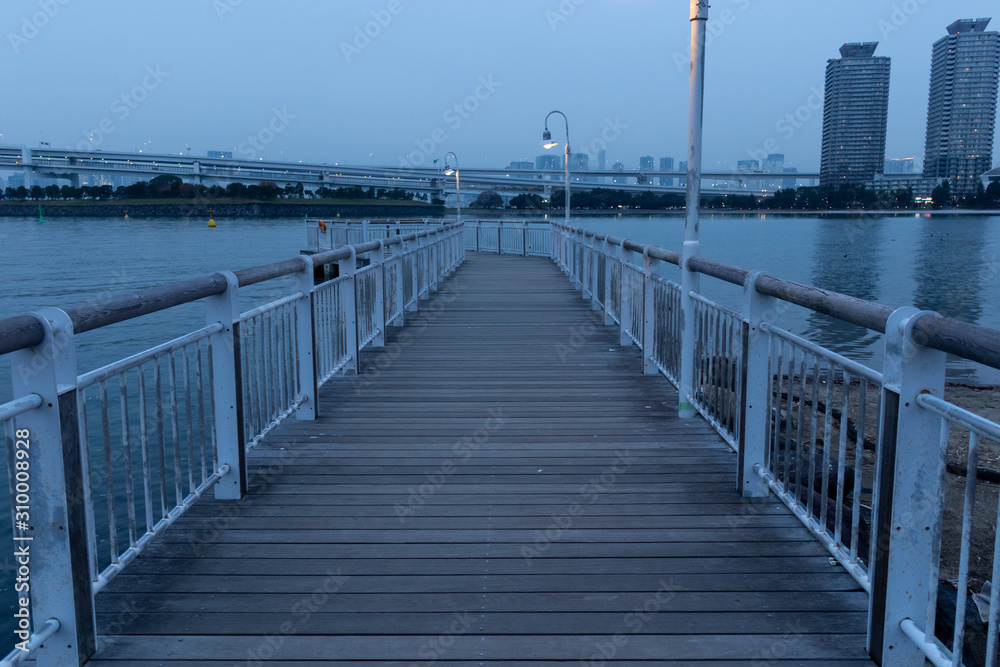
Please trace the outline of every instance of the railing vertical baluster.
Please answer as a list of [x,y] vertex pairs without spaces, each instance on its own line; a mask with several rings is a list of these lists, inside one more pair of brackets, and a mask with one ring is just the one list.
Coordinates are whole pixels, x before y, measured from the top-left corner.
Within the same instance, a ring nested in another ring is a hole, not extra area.
[[[42,400],[41,406],[17,417],[17,429],[27,431],[30,442],[32,483],[30,531],[15,531],[15,548],[26,544],[31,555],[31,610],[37,630],[49,619],[58,619],[59,629],[35,652],[36,664],[42,667],[64,667],[84,663],[96,651],[96,628],[89,557],[85,475],[89,473],[83,466],[87,444],[80,439],[75,345],[71,320],[65,312],[54,308],[44,308],[35,313],[45,332],[44,341],[37,346],[16,351],[10,356],[14,396],[39,395]],[[30,541],[18,541],[18,533],[29,533]]]
[[597,311],[601,308],[599,296],[599,242],[596,238],[596,235],[591,235],[589,244],[590,272],[589,288],[591,299],[591,306],[593,311]]
[[339,275],[345,279],[341,285],[342,303],[345,319],[345,333],[346,353],[350,358],[344,369],[345,375],[356,375],[360,372],[359,358],[358,321],[356,280],[355,276],[357,260],[354,248],[351,245],[349,257],[338,261]]
[[401,327],[405,325],[405,313],[406,309],[405,300],[405,261],[403,257],[403,248],[402,242],[392,250],[393,255],[399,255],[393,264],[394,268],[393,270],[397,272],[395,283],[397,311],[392,323],[395,326]]
[[206,299],[206,321],[208,325],[220,323],[224,328],[209,337],[210,351],[212,402],[214,412],[213,425],[215,432],[217,463],[219,467],[225,465],[230,468],[221,478],[215,488],[215,498],[220,499],[239,499],[246,493],[247,481],[242,391],[242,365],[239,314],[238,280],[232,272],[219,272],[227,281],[227,291]]
[[175,505],[182,502],[184,495],[182,487],[181,464],[179,435],[178,404],[178,394],[177,390],[175,352],[170,352],[168,356],[168,373],[170,405],[171,416],[170,414],[173,457],[173,475],[175,495]]
[[296,412],[296,420],[315,420],[318,415],[318,395],[316,365],[316,328],[315,313],[317,306],[314,290],[314,265],[310,256],[300,255],[305,265],[296,275],[297,290],[303,293],[306,297],[294,303],[296,361],[298,365],[297,374],[298,385],[296,389],[299,395],[305,395],[306,399]]
[[910,306],[893,311],[886,325],[881,412],[882,437],[877,457],[873,515],[872,586],[869,605],[868,650],[876,663],[885,666],[923,664],[925,658],[917,645],[907,639],[899,624],[908,617],[920,624],[926,616],[932,617],[932,606],[936,604],[940,545],[944,505],[942,501],[945,452],[939,439],[940,417],[916,404],[916,397],[923,392],[943,398],[946,354],[923,346],[913,340],[912,326],[924,313]]
[[526,221],[522,223],[522,256],[527,257],[528,255],[528,245],[527,241],[528,237],[527,229],[528,229]]
[[440,249],[439,244],[439,235],[436,229],[429,232],[428,241],[428,296],[432,290],[437,292],[438,286],[438,271],[439,253]]

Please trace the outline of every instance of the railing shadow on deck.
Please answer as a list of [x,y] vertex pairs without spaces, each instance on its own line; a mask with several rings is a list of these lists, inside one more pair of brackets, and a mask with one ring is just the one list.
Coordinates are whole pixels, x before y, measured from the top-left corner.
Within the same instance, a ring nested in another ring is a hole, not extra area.
[[[0,321],[0,354],[10,354],[15,399],[0,406],[0,423],[4,428],[11,507],[12,528],[0,532],[13,539],[18,576],[31,587],[15,600],[18,644],[1,664],[17,665],[31,655],[39,665],[66,666],[85,662],[96,650],[94,596],[142,552],[145,547],[210,489],[221,499],[240,499],[247,490],[246,453],[286,418],[316,419],[318,388],[335,375],[359,373],[359,350],[385,344],[386,325],[404,326],[408,315],[465,259],[462,225],[438,224],[267,265],[177,282],[64,309],[50,308]],[[74,335],[196,301],[205,302],[206,326],[171,341],[81,375],[77,371]],[[292,293],[241,313],[239,289],[287,276],[293,279]],[[336,264],[336,278],[316,280]]]
[[[683,262],[683,254],[553,222],[552,257],[607,324],[619,325],[621,345],[635,344],[643,353],[643,373],[661,373],[680,390],[681,411],[693,406],[739,455],[735,489],[748,499],[775,493],[869,594],[868,651],[878,665],[911,665],[996,664],[1000,608],[1000,532],[994,506],[985,529],[999,538],[986,558],[992,563],[988,623],[977,629],[966,622],[971,604],[969,588],[978,458],[983,438],[1000,444],[1000,425],[944,400],[946,354],[951,354],[994,368],[1000,368],[1000,332],[907,307],[893,308],[699,257]],[[883,369],[875,370],[781,328],[777,323],[784,305],[793,304],[885,334]],[[952,555],[957,573],[957,594],[942,605],[939,593],[949,435],[954,429],[968,434],[967,468],[961,507],[952,508],[962,519],[959,553]],[[743,311],[732,310],[697,293],[701,275],[744,288]],[[659,275],[661,262],[680,266],[690,290]],[[938,608],[947,609],[949,618],[939,618]]]

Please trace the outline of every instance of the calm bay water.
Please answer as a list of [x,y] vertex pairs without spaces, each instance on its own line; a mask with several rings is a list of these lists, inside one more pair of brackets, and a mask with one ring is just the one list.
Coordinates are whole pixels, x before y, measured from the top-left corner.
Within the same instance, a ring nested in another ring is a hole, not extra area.
[[[1000,329],[1000,216],[918,215],[865,218],[850,216],[704,215],[701,222],[701,252],[706,257],[889,305],[913,305],[984,326]],[[306,245],[302,220],[222,220],[214,230],[201,219],[52,219],[42,226],[30,218],[0,218],[0,319],[46,306],[67,305],[225,269],[233,270],[293,257]],[[181,307],[78,336],[78,365],[82,373],[202,326],[205,311],[199,303]],[[878,363],[881,335],[791,306],[782,314],[781,325],[860,361]],[[577,217],[574,224],[679,251],[683,241],[683,214],[644,216]],[[240,291],[243,310],[289,293],[292,284],[288,278]],[[1000,384],[1000,372],[953,360],[949,372],[953,378],[980,384]],[[702,278],[702,292],[737,309],[742,300],[740,289],[710,278]],[[7,400],[11,391],[6,361],[0,365],[0,399]],[[680,279],[676,267],[666,266],[663,274],[672,279]]]
[[[929,215],[876,218],[709,214],[702,217],[701,250],[706,257],[891,305],[914,305],[988,327],[1000,328],[1000,216]],[[0,319],[46,306],[65,306],[181,279],[292,258],[306,245],[302,220],[220,220],[217,229],[208,229],[206,220],[178,219],[124,220],[92,219],[53,219],[42,225],[32,218],[0,218]],[[203,326],[204,306],[189,305],[77,336],[78,369],[83,373]],[[853,358],[879,367],[881,335],[791,306],[781,313],[778,324]],[[682,249],[684,217],[676,214],[644,217],[578,217],[574,224],[671,249]],[[289,277],[240,291],[243,311],[290,293],[293,283]],[[13,562],[9,556],[0,558],[0,636],[9,637]],[[952,359],[948,371],[952,379],[978,384],[1000,384],[1000,372]],[[703,277],[702,292],[736,309],[742,304],[741,289]],[[11,398],[9,362],[0,362],[0,402]],[[0,543],[10,543],[10,524],[0,518]],[[664,275],[678,281],[678,269],[665,265]],[[6,497],[0,498],[0,516],[8,514]]]
[[[709,258],[891,306],[912,305],[983,326],[1000,329],[1000,216],[930,214],[865,218],[856,216],[706,215],[701,218],[701,254]],[[779,314],[779,325],[847,356],[880,367],[882,335],[792,305]],[[577,218],[575,225],[681,251],[684,234],[684,215],[647,217]],[[952,380],[977,384],[1000,384],[1000,371],[952,358],[947,372]],[[742,305],[742,289],[703,276],[700,291],[737,310]],[[671,265],[664,267],[664,276],[679,281],[680,271]]]

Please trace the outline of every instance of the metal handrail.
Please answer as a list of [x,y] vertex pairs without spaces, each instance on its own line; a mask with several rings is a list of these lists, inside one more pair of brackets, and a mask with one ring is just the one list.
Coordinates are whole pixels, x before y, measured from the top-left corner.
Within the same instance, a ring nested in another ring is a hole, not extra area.
[[[776,277],[768,274],[757,277],[756,286],[758,293],[780,299],[884,334],[889,317],[895,311],[895,307],[870,301]],[[993,329],[938,315],[921,317],[914,325],[914,334],[925,346],[971,360],[1000,370],[1000,330]],[[697,256],[690,261],[691,270],[742,286],[750,270]],[[646,246],[612,236],[551,222],[554,227],[606,242],[636,252],[642,252]],[[679,266],[681,262],[680,254],[654,245],[648,252],[650,256]]]
[[[173,282],[111,297],[103,300],[78,303],[64,309],[72,321],[75,333],[82,333],[226,292],[227,282],[223,275],[217,274]],[[0,355],[40,345],[44,338],[44,328],[32,315],[23,314],[0,320]],[[298,257],[283,261],[235,271],[240,288],[302,271],[305,267],[305,260]],[[329,264],[350,256],[350,246],[340,248],[311,256],[314,264]],[[392,246],[438,233],[437,228],[393,237],[383,242],[383,246]],[[376,250],[379,246],[377,241],[354,246],[357,256]],[[448,224],[439,228],[442,232],[454,229],[456,225]]]

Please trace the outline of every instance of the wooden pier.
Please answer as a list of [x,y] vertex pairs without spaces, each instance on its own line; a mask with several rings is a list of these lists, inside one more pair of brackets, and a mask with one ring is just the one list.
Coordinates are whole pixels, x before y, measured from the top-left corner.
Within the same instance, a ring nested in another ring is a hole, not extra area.
[[559,664],[870,665],[865,648],[868,596],[778,499],[743,500],[735,490],[736,456],[703,419],[679,420],[675,390],[661,375],[643,375],[639,350],[620,346],[617,329],[605,327],[550,259],[470,254],[464,264],[401,329],[391,329],[385,347],[362,352],[362,374],[329,382],[320,395],[320,419],[283,422],[250,455],[251,489],[242,501],[201,500],[96,597],[99,641],[94,667],[209,665],[555,665]]

